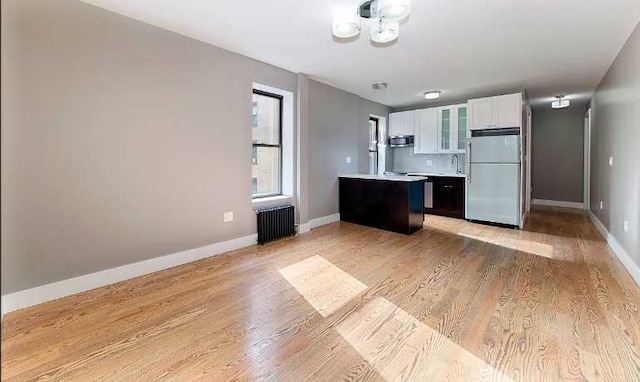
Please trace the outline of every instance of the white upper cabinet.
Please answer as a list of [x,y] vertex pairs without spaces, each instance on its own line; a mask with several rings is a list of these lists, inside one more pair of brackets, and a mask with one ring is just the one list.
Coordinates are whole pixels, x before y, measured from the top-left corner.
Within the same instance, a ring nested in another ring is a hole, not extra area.
[[407,111],[394,113],[390,113],[389,130],[388,136],[415,135],[414,128],[416,111],[412,111]]
[[515,94],[505,95],[494,97],[496,100],[497,127],[521,127],[522,115],[522,94]]
[[438,151],[439,132],[438,123],[438,109],[436,108],[417,110],[415,113],[415,131],[414,154],[424,154],[437,153]]
[[464,152],[466,148],[467,122],[467,104],[454,105],[441,107],[438,108],[438,137],[439,143],[438,148],[439,152],[452,153],[457,153]]
[[439,145],[438,149],[442,152],[448,152],[452,150],[452,141],[454,129],[454,117],[453,119],[454,107],[452,106],[447,106],[443,107],[438,107],[438,129]]
[[470,129],[480,129],[493,127],[496,118],[495,115],[495,103],[493,97],[489,97],[485,98],[473,99],[468,101],[471,116],[469,126]]
[[456,127],[457,135],[454,140],[454,148],[459,152],[466,152],[466,143],[468,127],[468,104],[456,105],[456,119],[457,125]]
[[469,129],[509,128],[510,127],[521,127],[522,121],[522,93],[512,94],[490,97],[469,100]]
[[461,104],[442,107],[409,111],[390,114],[389,136],[414,135],[414,154],[455,153],[465,152],[466,146],[468,104]]

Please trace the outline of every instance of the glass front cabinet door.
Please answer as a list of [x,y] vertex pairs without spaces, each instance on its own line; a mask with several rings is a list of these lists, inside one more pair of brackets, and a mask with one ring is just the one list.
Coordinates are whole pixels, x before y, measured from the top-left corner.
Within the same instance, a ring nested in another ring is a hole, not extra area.
[[457,121],[457,125],[456,130],[457,130],[456,145],[455,149],[460,152],[464,152],[466,149],[467,129],[468,123],[468,108],[466,104],[456,106]]
[[438,108],[438,124],[439,146],[438,148],[440,152],[463,153],[466,149],[468,107],[465,103],[460,105],[445,106]]
[[452,144],[451,138],[452,134],[452,120],[451,116],[452,108],[450,107],[441,107],[438,114],[439,118],[439,128],[440,132],[439,137],[440,144],[439,147],[439,151],[446,152],[450,151],[452,148],[451,144]]

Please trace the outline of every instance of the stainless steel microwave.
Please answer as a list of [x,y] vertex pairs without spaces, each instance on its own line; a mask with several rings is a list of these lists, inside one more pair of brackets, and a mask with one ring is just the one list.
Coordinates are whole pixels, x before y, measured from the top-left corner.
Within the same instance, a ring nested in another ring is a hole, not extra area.
[[404,135],[400,136],[390,136],[389,139],[389,147],[409,147],[414,145],[414,136],[412,135]]

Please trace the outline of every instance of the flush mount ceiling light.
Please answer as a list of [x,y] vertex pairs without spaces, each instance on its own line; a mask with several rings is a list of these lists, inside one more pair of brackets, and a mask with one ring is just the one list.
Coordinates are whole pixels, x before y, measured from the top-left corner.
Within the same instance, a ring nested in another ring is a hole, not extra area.
[[440,97],[441,91],[429,91],[424,93],[424,98],[429,100],[436,99]]
[[556,95],[556,100],[551,103],[551,107],[554,109],[559,109],[568,107],[570,104],[570,100],[566,99],[564,99],[565,95],[558,95],[557,97]]
[[407,17],[410,12],[410,0],[360,0],[359,6],[355,9],[351,8],[343,8],[339,9],[334,13],[334,17],[332,25],[333,35],[338,38],[344,39],[356,36],[361,32],[361,18],[372,19],[371,33],[370,37],[373,42],[380,43],[388,43],[397,39],[399,34],[399,22]]

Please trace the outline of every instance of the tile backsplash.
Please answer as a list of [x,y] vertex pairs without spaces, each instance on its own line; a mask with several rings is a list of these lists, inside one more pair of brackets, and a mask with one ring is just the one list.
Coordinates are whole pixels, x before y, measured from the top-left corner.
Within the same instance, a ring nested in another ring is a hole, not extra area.
[[[403,148],[395,148],[391,149],[392,161],[392,169],[396,171],[405,171],[409,172],[414,171],[418,172],[441,173],[456,173],[455,165],[452,161],[453,154],[414,154],[413,147],[405,147]],[[457,154],[460,169],[464,172],[466,156],[464,153]]]

